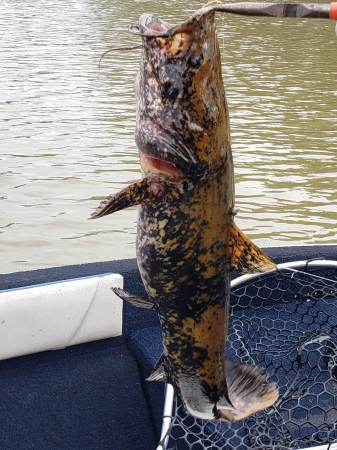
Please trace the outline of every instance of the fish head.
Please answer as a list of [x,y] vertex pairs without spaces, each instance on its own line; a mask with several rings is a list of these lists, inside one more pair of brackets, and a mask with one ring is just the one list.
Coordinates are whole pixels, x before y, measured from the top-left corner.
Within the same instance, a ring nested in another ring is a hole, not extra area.
[[195,177],[199,177],[212,166],[219,164],[219,160],[229,149],[229,132],[228,117],[222,78],[220,55],[214,20],[214,11],[192,17],[183,24],[173,27],[151,15],[145,14],[140,17],[138,29],[142,37],[142,54],[140,68],[135,85],[137,108],[136,142],[140,153],[141,164],[145,173],[151,172],[158,173],[173,180]]

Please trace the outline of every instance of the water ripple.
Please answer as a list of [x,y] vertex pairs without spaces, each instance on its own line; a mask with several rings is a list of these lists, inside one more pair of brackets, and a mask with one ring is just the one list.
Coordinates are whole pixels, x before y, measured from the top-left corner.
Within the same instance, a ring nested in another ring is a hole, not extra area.
[[[127,32],[128,26],[137,22],[139,15],[145,11],[157,13],[173,24],[181,21],[200,6],[200,1],[181,2],[142,0],[88,0],[81,2],[77,0],[13,0],[4,2],[0,2],[1,79],[0,122],[1,136],[0,213],[2,271],[11,271],[135,256],[136,209],[132,208],[98,221],[86,220],[99,200],[140,177],[139,163],[134,141],[135,115],[134,85],[140,54],[138,50],[115,52],[105,55],[99,71],[99,60],[104,51],[114,46],[139,44],[139,38]],[[337,229],[336,161],[337,155],[337,46],[332,24],[322,21],[306,21],[222,16],[218,21],[223,63],[223,72],[231,120],[239,225],[261,245],[336,243]]]

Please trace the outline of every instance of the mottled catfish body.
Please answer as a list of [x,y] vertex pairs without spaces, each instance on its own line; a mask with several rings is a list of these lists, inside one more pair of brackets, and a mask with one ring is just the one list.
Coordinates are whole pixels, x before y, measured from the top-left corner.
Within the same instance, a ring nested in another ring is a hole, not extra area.
[[140,204],[137,237],[137,261],[149,300],[136,299],[122,290],[118,292],[124,300],[146,307],[153,305],[158,313],[162,329],[164,353],[152,379],[158,378],[162,373],[175,386],[188,412],[199,418],[236,421],[273,404],[277,398],[277,387],[268,383],[260,370],[254,367],[237,365],[225,358],[229,308],[230,271],[232,267],[250,271],[270,270],[275,266],[256,246],[243,235],[233,222],[234,208],[233,164],[230,144],[228,115],[221,73],[220,55],[214,22],[214,11],[195,16],[183,25],[171,28],[165,23],[148,15],[141,16],[139,29],[142,35],[143,49],[140,71],[136,81],[138,103],[136,139],[145,178],[112,197],[99,207],[93,217],[99,217],[130,205]]
[[[233,166],[228,137],[228,121],[219,58],[212,57],[218,53],[213,16],[203,16],[204,27],[191,25],[185,32],[173,34],[169,39],[144,39],[144,59],[141,67],[138,90],[144,93],[144,100],[139,103],[139,121],[136,136],[138,147],[143,154],[171,162],[189,177],[178,196],[168,194],[165,202],[140,205],[137,244],[139,268],[147,291],[157,305],[163,332],[164,353],[167,357],[164,362],[165,370],[170,379],[179,390],[190,412],[212,418],[214,405],[223,396],[227,397],[227,388],[224,371],[224,354],[229,302],[229,257],[228,253],[233,204]],[[152,172],[145,162],[144,167],[145,172]],[[160,102],[157,108],[152,105]]]

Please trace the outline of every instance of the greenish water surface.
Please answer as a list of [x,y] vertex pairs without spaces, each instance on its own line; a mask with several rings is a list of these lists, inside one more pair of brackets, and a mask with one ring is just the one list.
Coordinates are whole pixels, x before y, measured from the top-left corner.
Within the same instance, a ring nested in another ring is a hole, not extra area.
[[[1,272],[6,272],[131,257],[135,257],[136,208],[130,208],[98,221],[88,221],[87,217],[104,196],[119,190],[140,177],[140,168],[134,138],[135,119],[134,80],[139,62],[139,50],[112,53],[104,58],[100,72],[98,66],[101,54],[112,46],[137,44],[140,38],[127,32],[128,25],[135,24],[141,12],[154,12],[173,24],[180,22],[200,6],[201,2],[109,0],[0,0],[0,240]],[[240,210],[237,221],[241,228],[261,246],[335,244],[337,240],[337,42],[332,21],[247,18],[225,15],[218,20],[225,86],[229,105],[236,180],[236,201]]]

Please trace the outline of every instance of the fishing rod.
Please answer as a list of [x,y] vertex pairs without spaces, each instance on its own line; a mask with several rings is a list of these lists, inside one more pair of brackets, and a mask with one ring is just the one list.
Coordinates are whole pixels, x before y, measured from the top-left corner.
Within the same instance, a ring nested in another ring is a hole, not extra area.
[[[302,3],[292,3],[246,2],[238,3],[219,3],[207,4],[195,12],[188,21],[182,24],[164,31],[148,30],[144,26],[140,27],[139,25],[132,27],[129,30],[134,33],[149,37],[167,37],[185,29],[192,20],[197,20],[205,14],[212,12],[220,12],[246,16],[259,17],[293,18],[316,19],[324,19],[337,20],[337,2],[327,3],[312,3],[308,4]],[[153,15],[149,15],[150,20]],[[337,25],[336,27],[336,35],[337,33]]]
[[314,3],[310,4],[296,3],[284,3],[280,4],[259,2],[255,3],[250,3],[243,2],[239,3],[228,3],[207,5],[195,13],[195,15],[203,14],[207,11],[210,10],[248,16],[284,17],[295,18],[307,18],[326,19],[337,20],[337,2],[326,4]]

